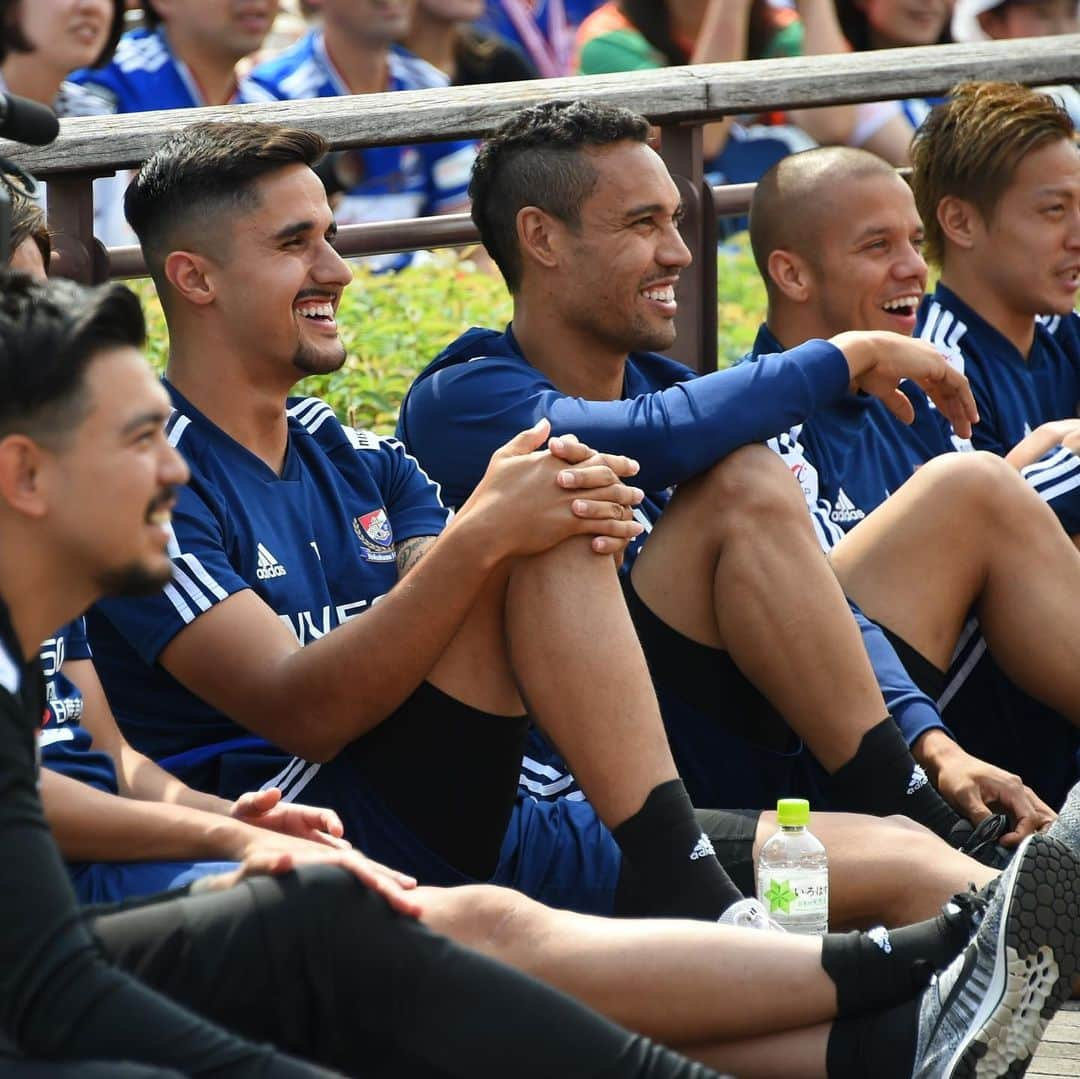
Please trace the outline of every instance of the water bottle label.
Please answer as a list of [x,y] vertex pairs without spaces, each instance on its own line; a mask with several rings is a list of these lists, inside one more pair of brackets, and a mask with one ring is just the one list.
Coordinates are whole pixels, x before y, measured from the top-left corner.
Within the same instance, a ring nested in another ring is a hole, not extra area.
[[781,870],[762,870],[758,880],[759,898],[765,904],[769,915],[781,920],[787,917],[814,916],[828,916],[828,874],[818,869],[786,868]]

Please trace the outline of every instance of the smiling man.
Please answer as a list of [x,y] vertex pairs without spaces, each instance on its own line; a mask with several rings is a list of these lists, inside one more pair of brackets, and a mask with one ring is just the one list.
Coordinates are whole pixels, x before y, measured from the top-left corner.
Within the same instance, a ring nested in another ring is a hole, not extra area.
[[[582,437],[633,455],[642,464],[637,479],[648,495],[636,512],[649,534],[631,545],[624,565],[624,591],[660,695],[680,772],[700,804],[760,805],[801,788],[833,808],[911,815],[947,837],[966,832],[909,754],[906,741],[941,723],[931,702],[905,679],[890,685],[886,706],[855,622],[815,540],[797,484],[761,442],[844,395],[849,386],[880,396],[893,408],[909,407],[895,387],[905,374],[920,381],[962,430],[969,428],[965,386],[944,381],[935,360],[896,333],[846,333],[771,356],[759,366],[700,377],[651,350],[668,348],[674,339],[675,287],[690,256],[678,233],[681,200],[661,160],[646,144],[648,124],[631,113],[579,103],[532,107],[511,120],[481,149],[471,186],[474,218],[514,297],[514,323],[505,333],[472,329],[423,371],[403,405],[399,432],[454,505],[466,499],[482,473],[484,459],[512,427],[546,417],[557,431],[581,430]],[[875,626],[860,623],[875,654],[890,652]],[[529,788],[551,781],[558,762],[541,761]],[[800,751],[800,737],[828,773],[824,779]]]
[[[981,415],[972,439],[976,447],[1004,456],[1046,494],[1080,489],[1080,419],[1080,318],[1074,310],[1080,285],[1080,154],[1069,115],[1048,95],[1010,84],[974,83],[961,86],[913,143],[913,190],[926,230],[928,260],[941,266],[940,284],[920,312],[918,334],[935,345],[970,379]],[[1080,510],[1062,519],[1071,535],[1080,532]]]
[[[1077,692],[1075,655],[1080,647],[1080,626],[1070,596],[1080,585],[1080,560],[1053,515],[1012,467],[987,454],[951,452],[971,445],[955,440],[950,425],[916,386],[904,385],[915,419],[904,426],[877,399],[850,393],[770,443],[797,477],[847,595],[886,629],[908,672],[926,693],[941,704],[952,735],[942,727],[925,731],[914,747],[937,781],[973,807],[1004,802],[1016,815],[1024,800],[1016,772],[1052,805],[1060,804],[1075,775]],[[754,195],[750,240],[768,295],[768,314],[751,354],[756,358],[849,327],[913,332],[928,273],[920,252],[924,231],[909,186],[878,158],[861,151],[832,147],[794,156],[766,174]],[[1063,485],[1050,504],[1065,519],[1075,514],[1078,492]],[[1030,647],[1052,624],[1057,647]],[[1026,797],[1035,824],[1046,817],[1046,806]],[[1007,676],[990,662],[978,663],[988,644]],[[1018,685],[1058,710],[1059,716],[1019,692]]]

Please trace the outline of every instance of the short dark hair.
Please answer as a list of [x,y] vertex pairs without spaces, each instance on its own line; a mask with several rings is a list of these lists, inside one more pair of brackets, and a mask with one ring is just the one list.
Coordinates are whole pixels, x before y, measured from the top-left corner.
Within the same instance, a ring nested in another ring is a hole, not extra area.
[[[32,0],[0,0],[0,63],[4,63],[10,52],[19,52],[26,53],[34,51],[34,46],[26,39],[19,24],[20,3],[28,3]],[[125,0],[113,0],[114,11],[108,38],[100,54],[91,66],[97,68],[105,66],[111,59],[124,28],[125,20]]]
[[571,226],[579,225],[581,205],[595,188],[596,171],[583,150],[602,147],[624,141],[645,142],[649,132],[648,120],[628,110],[579,100],[547,103],[524,109],[507,120],[481,148],[473,168],[469,191],[472,202],[472,217],[487,250],[499,268],[511,293],[520,285],[522,266],[516,238],[516,216],[524,206],[536,206]]
[[1022,160],[1030,153],[1052,143],[1074,138],[1074,126],[1068,114],[1050,95],[1014,83],[998,82],[965,82],[954,88],[947,102],[933,108],[913,138],[911,181],[916,203],[925,226],[925,253],[927,260],[941,266],[945,253],[945,238],[937,217],[938,204],[948,195],[971,202],[988,222]]
[[259,205],[253,186],[260,178],[294,164],[314,166],[326,152],[327,142],[316,133],[267,123],[202,121],[191,124],[172,136],[147,159],[126,191],[124,203],[126,219],[139,238],[151,275],[161,291],[163,263],[177,237],[197,221],[204,235],[221,236],[220,226],[213,230],[206,219],[222,213],[250,211]]
[[873,176],[888,176],[899,179],[895,169],[880,157],[868,151],[851,147],[829,146],[810,149],[782,158],[763,175],[755,187],[749,215],[749,234],[752,253],[759,273],[771,296],[774,286],[768,270],[769,256],[778,249],[794,251],[816,264],[822,236],[822,229],[828,214],[837,212],[826,196],[840,190],[843,184]]
[[90,289],[62,278],[39,284],[26,275],[0,268],[0,438],[19,432],[43,443],[62,444],[86,413],[85,372],[96,355],[106,349],[129,346],[141,349],[145,338],[145,324],[139,300],[130,290],[116,282]]

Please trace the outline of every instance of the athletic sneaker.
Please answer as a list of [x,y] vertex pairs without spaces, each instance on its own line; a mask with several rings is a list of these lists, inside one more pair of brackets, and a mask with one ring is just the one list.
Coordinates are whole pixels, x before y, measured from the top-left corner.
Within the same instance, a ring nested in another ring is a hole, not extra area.
[[1076,857],[1080,858],[1080,783],[1077,783],[1070,791],[1061,809],[1058,817],[1050,826],[1046,833],[1061,842],[1070,849]]
[[1048,1020],[1069,995],[1080,948],[1080,865],[1064,845],[1045,835],[1033,835],[1022,841],[989,902],[976,935],[952,964],[934,978],[920,1001],[918,1038],[914,1076],[918,1079],[986,1079],[1003,1076],[1014,1077],[1024,1075]]

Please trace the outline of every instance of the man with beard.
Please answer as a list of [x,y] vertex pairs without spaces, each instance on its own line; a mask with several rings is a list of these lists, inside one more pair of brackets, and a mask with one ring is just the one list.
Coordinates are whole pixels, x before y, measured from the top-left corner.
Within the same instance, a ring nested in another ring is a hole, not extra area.
[[[323,191],[311,169],[324,144],[308,133],[257,125],[205,124],[188,127],[148,160],[128,195],[127,208],[160,289],[170,329],[169,389],[176,407],[168,432],[195,472],[174,519],[176,578],[156,600],[106,601],[88,617],[95,658],[117,719],[134,747],[184,774],[192,785],[228,798],[263,784],[341,814],[347,839],[431,884],[493,879],[555,904],[592,912],[689,914],[714,919],[753,888],[754,848],[770,831],[758,811],[696,814],[676,774],[646,667],[623,604],[612,558],[642,526],[627,519],[640,494],[617,481],[636,467],[626,459],[597,457],[567,436],[542,452],[546,423],[538,423],[496,454],[487,481],[449,523],[436,488],[397,442],[343,427],[322,400],[288,396],[303,375],[336,369],[345,359],[334,315],[350,275],[331,245],[335,227]],[[972,864],[927,834],[891,823],[843,817],[819,820],[834,865],[858,864],[858,872],[836,872],[834,921],[880,917],[895,924],[926,916],[968,879]],[[590,802],[517,799],[527,700],[529,713],[575,763]],[[958,389],[964,384],[931,349],[915,346]],[[917,861],[921,869],[913,889],[907,869]]]
[[[454,505],[465,499],[482,473],[483,461],[509,428],[545,416],[557,433],[580,429],[584,438],[635,456],[647,497],[635,512],[649,531],[629,547],[623,574],[625,595],[657,687],[678,766],[698,804],[760,806],[799,790],[827,808],[883,814],[904,813],[959,843],[972,831],[936,793],[907,747],[941,722],[932,702],[912,684],[878,627],[863,618],[860,625],[875,662],[872,668],[844,597],[820,551],[792,474],[760,443],[856,388],[878,397],[902,415],[909,405],[896,386],[911,375],[965,434],[974,415],[964,411],[966,387],[942,379],[938,358],[899,334],[846,333],[771,356],[758,367],[717,372],[701,377],[650,349],[668,348],[674,337],[675,285],[690,256],[678,233],[680,196],[661,159],[647,145],[648,124],[630,112],[577,102],[528,108],[507,122],[482,148],[472,181],[473,215],[514,296],[514,321],[506,333],[474,329],[455,342],[422,373],[403,403],[398,432]],[[1023,833],[1040,824],[1028,793],[1017,782],[1003,793]],[[541,767],[558,772],[561,765],[540,745]]]

